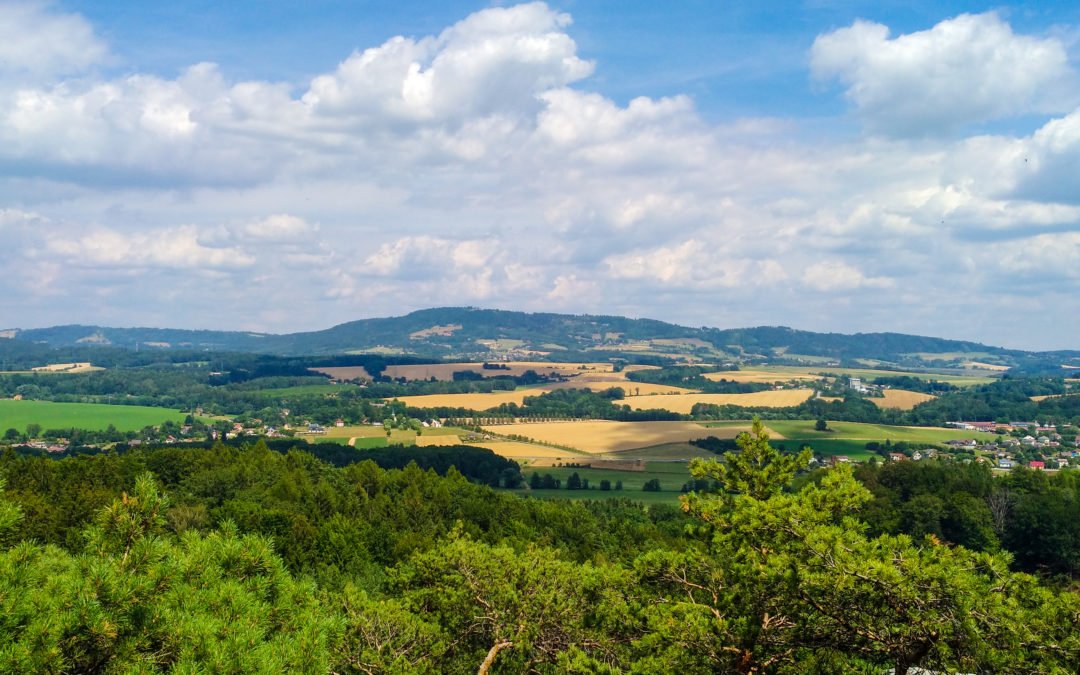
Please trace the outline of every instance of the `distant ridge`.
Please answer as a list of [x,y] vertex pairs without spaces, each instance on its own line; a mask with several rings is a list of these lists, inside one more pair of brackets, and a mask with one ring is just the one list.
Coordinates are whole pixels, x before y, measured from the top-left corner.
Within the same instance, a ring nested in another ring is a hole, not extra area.
[[324,330],[277,335],[251,332],[69,325],[27,330],[11,329],[0,333],[10,339],[46,344],[55,347],[108,345],[131,349],[183,349],[244,352],[280,355],[324,355],[378,351],[429,357],[490,358],[504,356],[546,358],[594,353],[598,359],[620,354],[642,358],[680,356],[714,361],[727,358],[744,362],[755,359],[807,363],[857,360],[898,364],[975,361],[995,365],[1013,366],[1035,356],[1069,359],[1080,357],[1080,352],[1031,352],[1001,348],[973,342],[893,333],[819,333],[783,327],[764,327],[729,329],[688,327],[649,319],[634,319],[617,316],[534,313],[464,307],[446,307],[415,311],[403,316],[350,321]]

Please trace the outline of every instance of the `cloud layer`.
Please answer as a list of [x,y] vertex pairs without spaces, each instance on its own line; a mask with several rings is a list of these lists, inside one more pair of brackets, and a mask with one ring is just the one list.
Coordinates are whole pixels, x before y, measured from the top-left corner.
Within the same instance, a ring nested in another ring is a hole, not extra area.
[[[578,50],[570,17],[541,3],[481,10],[431,36],[393,38],[346,55],[337,66],[302,83],[232,80],[226,66],[196,62],[172,79],[126,67],[108,76],[109,48],[84,19],[49,6],[24,2],[0,8],[0,234],[4,267],[2,323],[25,326],[73,322],[293,330],[444,304],[470,304],[530,310],[624,313],[705,325],[782,324],[829,330],[899,330],[1037,347],[1069,345],[1068,334],[1036,334],[1001,316],[1016,309],[1075,317],[1080,224],[1080,113],[1070,95],[1075,75],[1064,45],[1052,36],[1019,34],[998,14],[962,15],[905,36],[865,20],[817,37],[807,56],[807,77],[840,82],[861,131],[848,133],[846,118],[833,121],[837,134],[816,135],[790,110],[768,119],[708,121],[689,96],[636,97],[621,105],[589,88],[594,63]],[[982,124],[1020,118],[1036,120],[1021,132],[989,134]]]

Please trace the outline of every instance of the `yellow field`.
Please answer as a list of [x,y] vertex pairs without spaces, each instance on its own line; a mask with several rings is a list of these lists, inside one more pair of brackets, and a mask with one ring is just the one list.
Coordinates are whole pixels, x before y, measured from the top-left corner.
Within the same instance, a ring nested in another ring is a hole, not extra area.
[[489,441],[487,442],[470,442],[470,446],[486,448],[492,450],[495,454],[512,459],[557,459],[570,460],[581,457],[580,454],[547,446],[515,441]]
[[749,429],[749,424],[736,426],[707,428],[692,422],[671,421],[646,422],[581,421],[501,425],[485,428],[490,432],[502,435],[516,435],[544,442],[572,447],[591,454],[611,453],[669,443],[678,443],[710,436],[733,439],[738,433]]
[[[648,398],[647,396],[693,394],[693,390],[669,386],[644,383],[636,383],[624,380],[607,380],[600,378],[583,378],[576,377],[567,382],[560,382],[524,389],[486,393],[438,394],[400,397],[399,400],[409,406],[422,408],[443,407],[456,407],[479,411],[487,410],[505,403],[514,403],[521,406],[525,398],[531,396],[538,396],[550,391],[565,389],[589,389],[597,392],[613,387],[622,387],[628,397]],[[629,398],[623,403],[630,403]]]
[[810,381],[823,379],[819,376],[801,373],[781,373],[762,370],[741,370],[739,371],[724,371],[712,373],[706,373],[702,376],[713,381],[725,380],[743,383],[763,383],[784,382],[793,380]]
[[888,389],[883,391],[884,398],[868,398],[880,408],[889,408],[905,410],[909,410],[921,403],[936,398],[935,396],[923,393],[897,389]]
[[976,361],[971,361],[964,364],[967,367],[975,369],[981,369],[995,371],[1007,371],[1011,367],[1002,365],[985,363]]
[[425,430],[423,434],[416,437],[415,444],[420,447],[437,446],[449,446],[461,444],[460,436],[454,435],[431,435]]
[[814,392],[810,389],[792,389],[786,390],[767,391],[744,394],[697,394],[640,396],[627,399],[626,403],[637,410],[654,409],[661,409],[688,415],[695,404],[702,403],[720,405],[732,405],[746,407],[791,407],[799,405],[811,397]]
[[1065,396],[1071,396],[1080,395],[1080,394],[1076,393],[1071,393],[1067,394],[1044,395],[1036,396],[1031,396],[1030,400],[1037,402],[1048,399],[1055,398],[1059,398]]

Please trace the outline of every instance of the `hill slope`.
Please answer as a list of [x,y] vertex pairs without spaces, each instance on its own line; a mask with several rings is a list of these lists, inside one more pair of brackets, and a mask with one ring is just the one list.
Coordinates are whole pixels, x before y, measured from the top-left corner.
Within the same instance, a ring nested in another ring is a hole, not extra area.
[[686,327],[654,320],[623,317],[520,312],[471,308],[437,308],[417,311],[400,317],[365,319],[341,324],[325,330],[280,335],[242,332],[146,328],[117,328],[73,325],[39,329],[3,331],[16,342],[36,342],[56,347],[106,345],[134,349],[188,349],[294,355],[338,354],[377,351],[433,357],[482,358],[549,358],[593,356],[603,360],[619,354],[642,359],[678,357],[687,360],[786,361],[790,362],[847,361],[861,360],[900,364],[959,364],[972,361],[1008,366],[1035,360],[1065,360],[1080,357],[1080,352],[1059,352],[1049,356],[969,342],[891,333],[842,334],[809,332],[783,327],[728,329]]

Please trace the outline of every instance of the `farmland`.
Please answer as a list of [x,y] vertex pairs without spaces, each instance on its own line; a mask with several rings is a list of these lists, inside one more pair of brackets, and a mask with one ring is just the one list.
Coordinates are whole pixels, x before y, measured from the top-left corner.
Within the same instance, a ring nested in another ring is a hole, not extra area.
[[0,400],[0,430],[11,428],[22,430],[29,424],[39,424],[44,429],[68,429],[75,428],[98,431],[106,429],[111,423],[118,431],[136,431],[150,425],[158,425],[166,421],[182,422],[186,416],[182,412],[156,407],[77,403],[58,403],[43,401],[15,400]]
[[573,448],[591,454],[605,454],[671,443],[684,443],[689,440],[711,436],[735,437],[740,431],[749,429],[749,423],[724,427],[722,431],[717,428],[707,428],[694,422],[626,422],[604,421],[580,421],[576,422],[552,422],[499,425],[484,428],[489,432],[505,436],[518,436],[546,443]]
[[819,375],[823,373],[827,375],[857,377],[870,381],[879,377],[889,377],[906,376],[949,383],[961,387],[971,386],[993,382],[996,378],[989,375],[962,375],[932,372],[885,370],[866,368],[850,368],[821,365],[822,366],[764,366],[755,370],[764,373],[770,372],[785,376],[798,375]]
[[707,379],[715,381],[725,380],[743,383],[770,383],[796,380],[809,382],[821,379],[818,375],[799,373],[784,373],[762,369],[755,369],[751,370],[725,371],[706,373],[702,376]]
[[892,408],[904,410],[910,410],[920,403],[937,398],[929,394],[898,389],[884,389],[882,398],[869,398],[869,400],[878,406],[884,408]]
[[809,399],[814,393],[809,389],[790,389],[765,391],[743,394],[696,394],[674,395],[655,395],[634,397],[625,401],[636,410],[661,409],[682,414],[689,414],[695,404],[731,405],[746,407],[794,407]]
[[562,363],[540,362],[499,362],[499,368],[484,368],[482,363],[450,363],[407,365],[390,365],[384,370],[383,375],[392,379],[403,378],[407,380],[429,380],[433,378],[442,381],[451,381],[455,372],[472,372],[486,377],[511,376],[520,376],[531,370],[542,376],[562,375],[569,376],[585,373],[611,373],[614,369],[612,363]]

